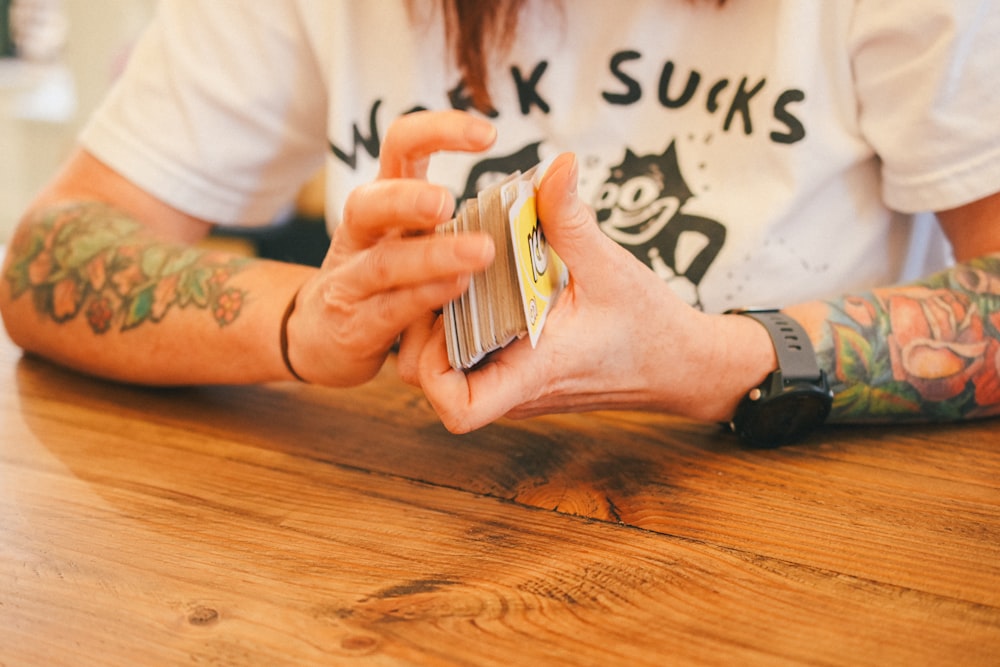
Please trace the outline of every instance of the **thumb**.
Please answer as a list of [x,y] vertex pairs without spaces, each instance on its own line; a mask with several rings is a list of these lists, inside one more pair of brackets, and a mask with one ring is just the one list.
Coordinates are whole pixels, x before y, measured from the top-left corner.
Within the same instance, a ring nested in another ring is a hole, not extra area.
[[578,176],[577,158],[571,153],[565,153],[558,156],[544,173],[538,189],[537,202],[539,219],[547,242],[566,264],[572,274],[575,269],[581,270],[594,265],[595,257],[610,241],[597,225],[594,211],[580,199],[577,188]]

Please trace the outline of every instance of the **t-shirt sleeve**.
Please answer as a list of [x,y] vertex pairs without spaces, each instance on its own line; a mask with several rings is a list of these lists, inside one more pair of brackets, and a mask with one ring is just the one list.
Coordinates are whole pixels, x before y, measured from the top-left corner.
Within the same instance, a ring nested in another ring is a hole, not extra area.
[[246,2],[242,0],[165,0],[132,52],[128,66],[81,133],[80,143],[98,158],[147,191],[182,211],[221,224],[265,224],[293,200],[298,188],[321,166],[326,149],[325,126],[326,93],[318,62],[306,39],[294,2]]
[[852,57],[860,108],[861,129],[882,160],[884,200],[890,207],[905,212],[950,209],[1000,191],[1000,87],[997,83],[997,72],[1000,67],[1000,14],[993,0],[923,0],[915,5],[908,0],[859,0],[852,26]]

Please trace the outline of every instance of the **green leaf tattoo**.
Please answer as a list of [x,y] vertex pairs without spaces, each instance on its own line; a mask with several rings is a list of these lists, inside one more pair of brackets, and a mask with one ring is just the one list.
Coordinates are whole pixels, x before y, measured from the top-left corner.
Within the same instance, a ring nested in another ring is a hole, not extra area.
[[219,326],[229,325],[238,318],[246,299],[246,291],[229,285],[230,279],[248,263],[248,259],[202,249],[158,243],[144,235],[143,226],[120,211],[100,203],[81,203],[50,209],[39,215],[35,222],[21,229],[13,241],[5,277],[15,299],[29,292],[37,310],[57,322],[66,322],[83,313],[92,331],[99,334],[115,329],[125,331],[149,322],[160,322],[171,309],[191,307],[209,311]]
[[828,303],[830,316],[823,340],[816,349],[822,365],[826,369],[836,392],[832,418],[844,421],[883,421],[904,419],[945,421],[1000,413],[1000,257],[991,256],[960,264],[916,283],[879,289]]

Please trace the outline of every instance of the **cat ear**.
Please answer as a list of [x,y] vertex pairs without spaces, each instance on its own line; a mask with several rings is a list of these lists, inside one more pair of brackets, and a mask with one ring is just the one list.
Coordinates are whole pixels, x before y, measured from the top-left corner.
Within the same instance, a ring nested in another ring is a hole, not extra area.
[[665,159],[671,159],[676,160],[677,151],[676,146],[676,140],[672,140],[670,144],[667,148],[662,155]]

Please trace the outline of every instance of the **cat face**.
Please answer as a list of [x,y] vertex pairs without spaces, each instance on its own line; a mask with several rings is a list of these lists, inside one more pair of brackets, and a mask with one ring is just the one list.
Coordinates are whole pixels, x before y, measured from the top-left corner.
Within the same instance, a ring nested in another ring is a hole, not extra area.
[[610,176],[600,188],[595,205],[598,221],[603,231],[610,237],[625,246],[644,245],[660,234],[663,229],[692,195],[680,172],[674,145],[672,142],[663,154],[639,156],[628,149],[622,162],[611,168]]

